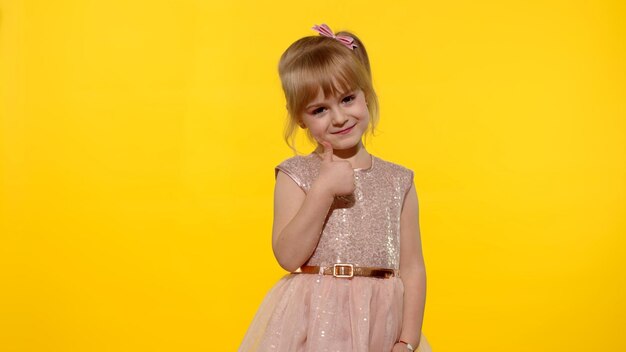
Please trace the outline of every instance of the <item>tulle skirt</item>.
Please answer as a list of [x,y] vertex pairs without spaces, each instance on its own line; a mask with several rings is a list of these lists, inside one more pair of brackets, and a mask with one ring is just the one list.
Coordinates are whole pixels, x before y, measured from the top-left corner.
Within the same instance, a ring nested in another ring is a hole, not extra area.
[[[387,279],[364,277],[354,277],[350,279],[336,278],[332,276],[311,274],[287,274],[274,285],[261,304],[239,348],[239,352],[268,351],[293,352],[390,352],[401,333],[404,286],[400,278],[394,277]],[[422,333],[420,344],[414,351],[431,352],[431,347]]]

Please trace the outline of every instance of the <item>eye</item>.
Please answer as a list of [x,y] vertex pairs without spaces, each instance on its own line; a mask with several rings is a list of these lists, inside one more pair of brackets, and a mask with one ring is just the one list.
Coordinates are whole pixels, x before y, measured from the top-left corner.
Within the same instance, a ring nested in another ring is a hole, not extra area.
[[314,109],[312,112],[313,115],[317,115],[317,114],[321,113],[324,108],[320,107],[321,108]]
[[355,96],[353,95],[349,95],[351,96],[346,96],[348,97],[344,98],[344,101],[349,100],[349,101],[353,101],[355,98]]

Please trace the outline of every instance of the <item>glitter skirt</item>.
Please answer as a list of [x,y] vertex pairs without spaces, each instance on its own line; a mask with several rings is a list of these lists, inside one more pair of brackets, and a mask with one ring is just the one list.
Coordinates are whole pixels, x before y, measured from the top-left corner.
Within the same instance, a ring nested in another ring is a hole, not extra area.
[[[354,277],[350,279],[335,278],[327,275],[305,274],[287,274],[272,287],[261,304],[239,348],[239,352],[268,351],[293,352],[371,352],[390,351],[400,336],[401,330],[404,286],[400,278],[394,277],[387,279],[364,277]],[[431,352],[431,347],[422,333],[420,344],[414,351],[418,352]]]

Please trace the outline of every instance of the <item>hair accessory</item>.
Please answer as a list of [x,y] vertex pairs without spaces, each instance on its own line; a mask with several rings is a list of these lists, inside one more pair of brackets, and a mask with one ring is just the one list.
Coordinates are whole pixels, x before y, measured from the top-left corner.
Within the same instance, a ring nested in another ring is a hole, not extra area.
[[350,49],[353,50],[354,47],[359,47],[354,43],[354,38],[348,36],[340,35],[336,36],[330,28],[325,24],[320,25],[316,25],[312,28],[324,36],[330,37],[335,39]]

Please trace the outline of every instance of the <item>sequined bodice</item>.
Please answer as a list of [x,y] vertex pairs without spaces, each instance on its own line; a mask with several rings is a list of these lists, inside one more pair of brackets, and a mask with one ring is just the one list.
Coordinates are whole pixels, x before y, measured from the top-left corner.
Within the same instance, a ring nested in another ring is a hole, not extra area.
[[[350,263],[355,265],[399,269],[400,241],[400,216],[405,196],[413,182],[413,171],[400,165],[389,162],[372,155],[372,165],[365,169],[355,169],[356,189],[350,196],[336,197],[329,211],[330,214],[325,224],[317,247],[306,264],[324,266],[340,263]],[[306,193],[318,176],[321,163],[321,158],[316,152],[303,156],[295,156],[284,161],[276,167],[275,173],[281,170],[293,179]]]

